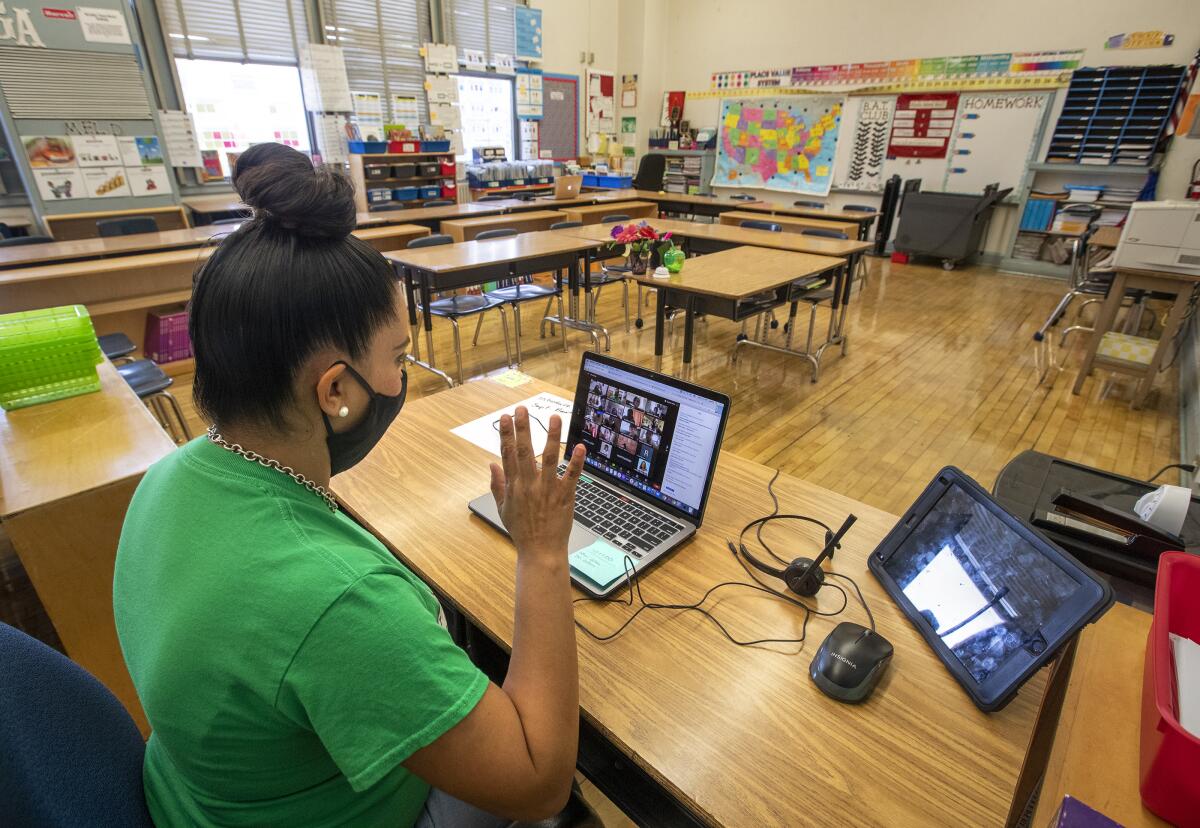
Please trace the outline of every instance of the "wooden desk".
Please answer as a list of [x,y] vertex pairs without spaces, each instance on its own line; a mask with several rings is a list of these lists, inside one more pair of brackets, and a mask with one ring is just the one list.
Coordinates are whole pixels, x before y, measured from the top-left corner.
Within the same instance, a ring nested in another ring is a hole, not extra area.
[[187,228],[191,225],[183,208],[176,206],[167,206],[68,214],[48,215],[43,219],[49,234],[59,241],[95,238],[99,238],[98,221],[111,218],[149,217],[154,220],[159,232]]
[[[775,484],[782,508],[838,524],[850,511],[859,517],[830,568],[858,580],[882,633],[896,648],[892,667],[870,699],[862,705],[844,705],[823,695],[806,675],[817,646],[839,620],[867,621],[856,602],[839,618],[811,618],[804,647],[735,647],[696,612],[648,611],[607,644],[578,633],[581,714],[585,729],[616,752],[621,766],[594,764],[581,752],[581,767],[619,805],[635,813],[627,780],[635,776],[704,824],[736,826],[788,825],[993,826],[1005,823],[1044,688],[1045,674],[1036,675],[1007,708],[995,714],[980,713],[866,569],[866,558],[896,521],[894,516],[784,474]],[[572,392],[535,381],[512,390],[487,379],[411,402],[371,454],[355,468],[334,478],[332,487],[345,506],[419,575],[503,649],[512,644],[515,552],[507,539],[468,512],[466,501],[488,490],[490,454],[448,432],[450,428],[545,390],[571,398]],[[745,523],[771,509],[765,487],[773,470],[725,452],[720,458],[703,526],[695,539],[646,572],[641,582],[648,601],[691,603],[720,580],[747,580],[725,545]],[[710,607],[739,638],[799,636],[802,617],[796,608],[756,592],[730,590]],[[576,606],[576,617],[596,631],[612,631],[631,613],[624,605],[587,603]],[[819,539],[813,532],[771,529],[795,540],[789,552],[811,552]],[[825,611],[841,605],[840,595],[826,589],[816,603]],[[671,824],[664,813],[642,813],[640,824]]]
[[590,205],[566,208],[562,209],[569,221],[580,221],[587,225],[599,223],[603,217],[613,214],[626,214],[632,219],[658,219],[658,206],[651,202],[633,201],[631,202],[608,202]]
[[1118,246],[1123,230],[1123,228],[1112,226],[1098,227],[1088,241],[1089,247],[1100,249],[1113,250]]
[[236,226],[207,226],[113,237],[59,241],[0,249],[0,269],[95,259],[153,251],[200,247],[235,230]]
[[818,229],[831,230],[845,233],[849,238],[857,238],[859,225],[853,222],[837,221],[800,216],[772,215],[768,218],[761,213],[750,211],[729,211],[722,214],[719,219],[720,224],[738,226],[744,221],[750,220],[759,221],[769,221],[779,224],[784,232],[798,233],[805,229]]
[[[607,331],[578,318],[579,257],[598,247],[600,243],[561,231],[539,231],[520,234],[516,236],[386,253],[386,257],[399,267],[405,283],[410,324],[416,327],[416,286],[420,287],[422,298],[442,291],[474,286],[515,276],[550,271],[568,271],[571,313],[547,318],[560,325],[564,352],[566,348],[565,327],[586,331],[599,343],[600,332],[607,338]],[[435,373],[453,387],[454,381],[435,366],[432,335],[432,315],[427,303],[420,303],[429,358],[421,362],[417,337],[413,336],[414,352],[410,358],[414,363]]]
[[497,203],[460,203],[438,207],[418,207],[401,210],[390,210],[363,212],[356,214],[359,227],[403,223],[420,224],[436,230],[440,220],[479,216],[498,215],[506,211]]
[[1140,723],[1142,682],[1145,651],[1152,615],[1117,603],[1097,623],[1082,630],[1036,813],[1030,825],[1047,827],[1065,795],[1070,795],[1128,828],[1168,825],[1142,805],[1139,792]]
[[70,657],[92,673],[123,702],[146,735],[149,730],[119,649],[112,616],[113,567],[121,526],[134,489],[149,465],[174,450],[174,443],[109,362],[100,364],[101,391],[8,412],[0,411],[0,518]]
[[249,207],[243,203],[237,193],[233,191],[208,195],[186,196],[181,199],[183,205],[192,211],[196,224],[211,223],[215,217],[219,218],[248,215],[250,211]]
[[[1140,408],[1157,376],[1169,346],[1175,339],[1187,315],[1192,294],[1200,285],[1200,276],[1190,274],[1122,268],[1117,268],[1105,300],[1097,317],[1092,335],[1073,389],[1073,394],[1079,394],[1086,378],[1099,363],[1098,367],[1131,374],[1140,378],[1131,402],[1133,408]],[[1104,334],[1110,332],[1127,290],[1140,290],[1175,294],[1175,299],[1166,318],[1161,335],[1150,363],[1146,365],[1101,356],[1097,353]]]
[[652,201],[659,205],[660,210],[666,210],[678,213],[686,213],[692,215],[717,216],[726,211],[746,209],[747,205],[761,202],[734,199],[724,196],[703,196],[678,193],[670,193],[663,191],[633,190],[628,192],[640,200]]
[[430,234],[429,228],[414,224],[395,224],[375,227],[361,228],[354,231],[353,235],[366,242],[379,252],[383,252],[403,248],[414,239],[426,236]]
[[549,229],[550,225],[559,221],[566,220],[566,213],[554,210],[536,210],[522,213],[486,216],[442,221],[441,232],[450,236],[457,242],[472,241],[479,233],[492,229],[505,228],[514,229],[519,233],[544,230]]
[[879,216],[878,212],[855,211],[849,210],[833,210],[781,205],[765,202],[747,203],[744,209],[748,211],[757,213],[766,212],[773,215],[786,216],[795,216],[842,221],[855,223],[858,228],[858,239],[866,240],[871,223]]

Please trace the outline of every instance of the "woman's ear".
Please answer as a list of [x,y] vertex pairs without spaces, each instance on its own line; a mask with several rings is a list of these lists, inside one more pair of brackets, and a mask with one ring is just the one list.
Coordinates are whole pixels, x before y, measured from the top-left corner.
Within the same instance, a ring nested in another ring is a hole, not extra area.
[[327,418],[331,420],[347,417],[351,412],[351,403],[347,396],[346,367],[343,362],[336,362],[331,365],[320,375],[316,387],[318,405]]

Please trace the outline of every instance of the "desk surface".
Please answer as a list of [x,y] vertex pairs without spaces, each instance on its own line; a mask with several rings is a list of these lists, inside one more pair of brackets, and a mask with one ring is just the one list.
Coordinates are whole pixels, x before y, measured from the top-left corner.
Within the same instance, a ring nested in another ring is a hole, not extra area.
[[598,246],[597,242],[563,231],[547,231],[523,233],[509,237],[387,252],[384,257],[399,264],[434,273],[445,273],[501,263],[564,253],[581,252]]
[[198,213],[243,212],[248,212],[249,208],[242,201],[236,192],[232,191],[218,194],[193,196],[188,196],[181,199],[183,205]]
[[357,214],[357,221],[360,226],[369,225],[401,223],[421,221],[429,221],[477,216],[496,215],[505,211],[501,203],[461,203],[436,207],[428,207],[410,208],[402,210],[378,211]]
[[[821,694],[806,675],[813,653],[838,620],[867,621],[856,603],[840,619],[812,618],[805,646],[735,647],[696,612],[646,611],[619,636],[604,644],[578,633],[581,713],[634,762],[707,822],[725,825],[1001,825],[1007,814],[1046,679],[1037,674],[1003,712],[980,713],[866,569],[866,558],[895,523],[896,517],[784,474],[774,485],[784,511],[805,513],[836,524],[850,511],[859,516],[831,568],[855,578],[867,597],[881,632],[896,648],[893,666],[865,704],[846,706]],[[483,379],[412,402],[368,458],[332,483],[338,498],[410,566],[506,648],[512,643],[515,551],[504,537],[468,512],[466,501],[488,490],[490,453],[448,432],[450,428],[546,390],[571,398],[572,393],[536,380],[513,390]],[[718,581],[747,579],[725,545],[749,519],[769,512],[769,469],[725,452],[720,459],[704,525],[697,537],[646,573],[642,583],[647,600],[691,603]],[[798,609],[755,592],[730,590],[711,605],[735,635],[793,637],[802,631]],[[598,632],[611,631],[631,613],[623,604],[577,604],[576,617]],[[774,527],[768,535],[791,538],[797,555],[817,543],[815,533]],[[841,595],[825,589],[817,602],[823,611],[841,606]]]
[[209,226],[198,227],[103,238],[93,238],[28,245],[0,249],[0,268],[22,267],[51,262],[90,259],[150,251],[202,246],[235,230],[236,226]]
[[[793,233],[786,233],[724,225],[659,218],[648,220],[652,227],[661,232],[670,231],[674,234],[687,238],[706,239],[724,243],[767,248],[828,256],[846,257],[870,248],[871,243],[855,240],[830,239]],[[560,231],[599,241],[609,241],[613,223],[564,229]]]
[[107,360],[98,366],[101,391],[7,412],[0,410],[0,516],[6,517],[22,511],[85,492],[144,473],[148,466],[175,449],[174,443]]
[[879,213],[875,212],[823,209],[782,205],[765,202],[746,202],[745,209],[754,212],[767,212],[781,215],[802,216],[860,223],[867,223],[878,217]]
[[486,215],[442,221],[443,232],[449,227],[470,228],[503,224],[505,220],[520,223],[528,223],[549,220],[563,220],[567,217],[563,212],[555,210],[536,210],[517,213],[507,213],[500,215]]
[[1088,241],[1088,246],[1105,249],[1115,249],[1118,245],[1124,228],[1112,226],[1105,226],[1097,229]]
[[682,271],[662,280],[650,274],[629,277],[652,287],[667,287],[686,292],[736,300],[747,298],[789,284],[794,281],[841,267],[845,263],[841,258],[757,247],[738,247],[699,257],[689,259]]
[[784,231],[796,232],[805,228],[822,228],[841,231],[851,235],[857,232],[857,224],[847,221],[828,216],[817,217],[806,215],[793,215],[773,214],[767,217],[761,212],[736,210],[721,213],[721,223],[736,226],[742,221],[748,220],[763,221],[771,221],[780,225]]
[[704,196],[680,193],[673,193],[662,191],[640,190],[625,190],[639,199],[660,202],[669,202],[682,204],[709,205],[722,206],[731,209],[751,204],[762,204],[765,203],[754,200],[733,199],[727,196]]
[[1048,826],[1063,797],[1069,794],[1128,828],[1168,825],[1142,806],[1139,791],[1140,715],[1144,656],[1152,615],[1117,603],[1097,623],[1082,630],[1037,810],[1031,826]]
[[573,220],[582,220],[582,218],[597,215],[602,216],[614,213],[628,212],[632,210],[643,211],[657,210],[657,205],[652,202],[642,201],[607,201],[601,203],[576,206],[565,209],[564,212]]

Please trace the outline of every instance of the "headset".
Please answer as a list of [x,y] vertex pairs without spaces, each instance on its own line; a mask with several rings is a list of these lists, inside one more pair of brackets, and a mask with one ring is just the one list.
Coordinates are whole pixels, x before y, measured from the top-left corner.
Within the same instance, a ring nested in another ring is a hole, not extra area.
[[[825,574],[820,565],[827,558],[831,558],[841,539],[858,518],[850,513],[836,532],[823,522],[807,516],[794,514],[772,514],[755,520],[745,526],[739,535],[738,548],[748,564],[766,574],[781,579],[792,592],[803,597],[814,597],[825,583]],[[798,520],[821,526],[825,531],[825,545],[815,558],[799,557],[782,569],[765,563],[754,557],[743,542],[745,534],[756,527],[760,527],[773,520]]]

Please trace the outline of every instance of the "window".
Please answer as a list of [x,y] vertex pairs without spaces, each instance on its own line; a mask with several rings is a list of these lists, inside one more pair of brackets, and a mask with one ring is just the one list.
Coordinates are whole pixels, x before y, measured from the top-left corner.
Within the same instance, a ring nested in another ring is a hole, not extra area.
[[462,125],[463,155],[458,157],[461,163],[471,163],[474,148],[501,146],[505,148],[505,157],[510,161],[515,160],[513,127],[514,115],[514,97],[513,82],[507,77],[487,75],[456,75]]
[[444,27],[447,41],[454,44],[460,49],[470,49],[483,51],[489,64],[494,64],[494,55],[498,53],[513,56],[515,52],[514,7],[516,0],[442,0]]
[[178,58],[202,58],[296,65],[298,45],[308,42],[303,0],[157,0],[162,29],[167,38],[170,51]]
[[431,40],[428,0],[321,0],[324,34],[327,43],[342,47],[351,90],[377,93],[385,103],[384,114],[389,121],[400,119],[400,115],[394,103],[394,96],[417,97],[420,123],[427,122],[424,86],[424,67],[420,52],[421,45]]
[[176,58],[176,67],[188,111],[192,114],[201,151],[216,151],[224,176],[231,175],[230,153],[237,155],[254,144],[273,141],[286,144],[305,152],[312,152],[298,71],[294,66],[269,65],[218,60]]

